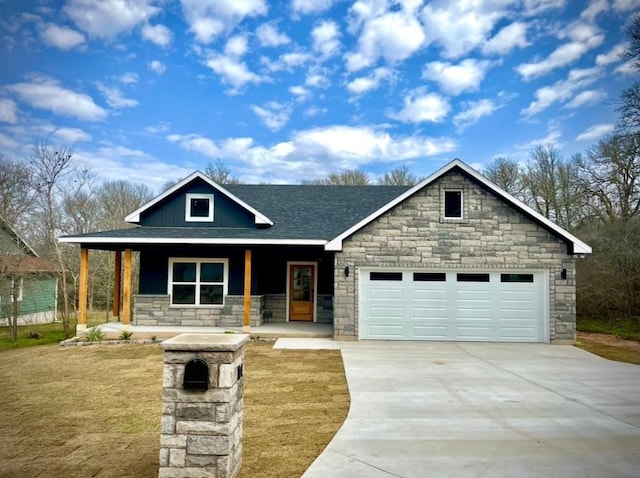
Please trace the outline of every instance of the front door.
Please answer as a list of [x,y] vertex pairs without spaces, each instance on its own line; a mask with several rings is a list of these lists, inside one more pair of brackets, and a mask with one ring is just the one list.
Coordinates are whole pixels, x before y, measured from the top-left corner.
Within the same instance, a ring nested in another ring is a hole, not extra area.
[[315,279],[315,264],[290,264],[289,269],[290,284],[289,285],[289,320],[294,321],[313,321],[314,317]]

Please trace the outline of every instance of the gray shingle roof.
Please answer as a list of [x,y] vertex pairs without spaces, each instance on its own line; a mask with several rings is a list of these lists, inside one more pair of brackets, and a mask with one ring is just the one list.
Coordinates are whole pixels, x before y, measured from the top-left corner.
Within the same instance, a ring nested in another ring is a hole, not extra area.
[[227,190],[268,217],[274,222],[273,226],[261,228],[174,227],[135,227],[126,229],[98,232],[72,236],[67,236],[67,242],[83,242],[82,238],[92,238],[93,242],[102,238],[106,244],[116,239],[130,239],[139,243],[146,238],[156,240],[183,240],[187,239],[204,240],[307,240],[329,241],[410,188],[399,186],[328,186],[306,185],[224,185]]

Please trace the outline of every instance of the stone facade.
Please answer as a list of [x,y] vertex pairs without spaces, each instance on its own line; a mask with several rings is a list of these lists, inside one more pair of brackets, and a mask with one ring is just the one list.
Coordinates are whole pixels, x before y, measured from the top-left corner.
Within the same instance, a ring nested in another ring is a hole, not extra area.
[[[531,269],[548,271],[549,295],[549,328],[551,341],[568,342],[575,340],[575,256],[568,254],[568,245],[513,207],[457,172],[450,172],[378,218],[343,241],[343,251],[336,253],[334,311],[334,336],[338,339],[358,339],[358,292],[359,269],[363,267],[421,269],[480,269],[484,270],[507,269]],[[463,219],[444,219],[444,192],[448,189],[463,190]],[[352,272],[347,278],[343,272],[347,265]],[[562,269],[566,269],[566,279],[562,278]]]
[[[184,334],[164,342],[160,345],[164,350],[163,401],[161,425],[159,478],[202,478],[207,477],[232,478],[238,475],[242,462],[243,386],[244,344],[249,340],[248,335],[232,334],[208,335]],[[186,364],[194,359],[203,359],[209,365],[208,390],[185,390],[183,385]]]
[[[243,326],[244,310],[244,296],[226,296],[224,307],[188,307],[170,306],[170,295],[138,295],[134,297],[133,325],[156,326],[178,326],[239,327]],[[251,327],[261,326],[263,322],[264,302],[264,296],[251,296]]]

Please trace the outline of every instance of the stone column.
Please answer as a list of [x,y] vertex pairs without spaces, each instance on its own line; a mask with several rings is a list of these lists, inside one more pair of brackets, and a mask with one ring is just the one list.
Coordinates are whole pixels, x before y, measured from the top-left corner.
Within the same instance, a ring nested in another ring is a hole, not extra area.
[[235,478],[241,469],[242,459],[243,380],[244,346],[250,339],[247,334],[183,334],[160,343],[164,353],[163,400],[161,429],[159,478],[200,478],[208,477]]

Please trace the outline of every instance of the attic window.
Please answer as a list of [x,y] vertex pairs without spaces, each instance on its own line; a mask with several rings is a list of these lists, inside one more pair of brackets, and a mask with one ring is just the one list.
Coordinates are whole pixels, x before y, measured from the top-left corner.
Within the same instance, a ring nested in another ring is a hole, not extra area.
[[444,217],[448,219],[460,219],[463,217],[462,208],[462,190],[444,190]]
[[192,193],[186,195],[186,203],[185,220],[188,222],[213,222],[214,218],[214,196],[211,194],[198,194]]

